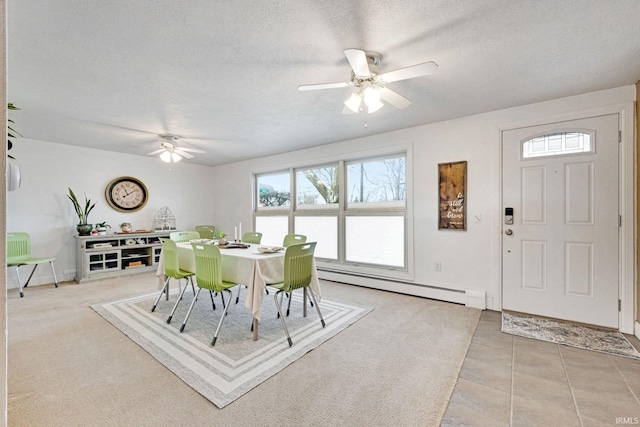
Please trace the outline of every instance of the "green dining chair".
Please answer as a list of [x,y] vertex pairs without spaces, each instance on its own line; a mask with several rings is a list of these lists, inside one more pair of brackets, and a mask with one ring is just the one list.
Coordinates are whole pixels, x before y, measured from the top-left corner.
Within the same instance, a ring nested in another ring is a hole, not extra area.
[[[182,299],[185,291],[190,283],[195,296],[195,286],[194,288],[192,277],[194,273],[180,269],[178,253],[176,242],[170,239],[161,238],[164,263],[164,272],[167,278],[166,279],[163,287],[150,311],[154,312],[163,294],[166,294],[167,300],[169,296],[168,294],[170,279],[173,278],[178,281],[179,291],[179,295],[170,314],[167,319],[166,323],[170,323],[179,303]],[[183,289],[180,282],[183,279],[187,280]]]
[[231,304],[232,295],[231,288],[237,285],[236,283],[227,282],[222,280],[222,263],[220,251],[218,247],[214,245],[192,243],[196,264],[196,281],[198,289],[180,329],[180,333],[183,331],[199,294],[202,289],[208,289],[210,293],[217,292],[222,294],[227,293],[229,298],[226,303],[223,297],[224,308],[214,335],[211,346],[215,345],[223,321]]
[[[284,282],[273,284],[268,284],[268,286],[278,289],[274,295],[274,299],[283,328],[286,334],[290,348],[293,343],[288,331],[281,308],[283,293],[291,293],[297,289],[302,289],[310,287],[313,271],[313,260],[316,242],[293,244],[286,248],[284,263]],[[312,290],[309,293],[319,316],[323,329],[326,325]],[[277,300],[280,295],[280,301]]]
[[[53,262],[56,257],[49,257],[37,258],[31,256],[31,249],[30,234],[23,232],[9,232],[6,234],[7,248],[6,259],[7,263],[7,267],[16,267],[16,273],[18,281],[20,297],[24,297],[23,288],[27,287],[38,265],[39,264],[48,262],[50,264],[56,289],[58,284]],[[19,272],[19,267],[25,265],[32,265],[34,266],[25,284],[22,284]]]
[[260,244],[261,242],[262,237],[262,233],[258,232],[245,232],[242,236],[242,241],[243,243],[254,244]]
[[215,228],[217,228],[213,225],[196,225],[195,227],[195,231],[197,231],[202,239],[214,239]]
[[293,244],[296,244],[305,243],[307,238],[305,235],[297,234],[288,234],[284,237],[283,244],[285,248]]
[[199,232],[194,230],[195,231],[181,231],[171,232],[169,236],[171,240],[177,243],[185,242],[189,242],[190,240],[199,239],[201,238]]
[[[296,244],[305,243],[307,238],[305,235],[297,234],[287,234],[284,238],[283,243],[283,247],[287,248],[289,245]],[[286,292],[286,295],[289,300],[287,311],[287,317],[289,314],[291,301],[290,294]],[[310,304],[313,305],[313,303]],[[267,293],[268,295],[268,290]]]

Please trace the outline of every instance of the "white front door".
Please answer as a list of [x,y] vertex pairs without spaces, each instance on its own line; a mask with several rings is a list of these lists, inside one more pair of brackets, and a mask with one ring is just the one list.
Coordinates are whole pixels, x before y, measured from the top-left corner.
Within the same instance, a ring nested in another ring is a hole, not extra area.
[[[619,119],[617,114],[505,131],[503,135],[503,220],[502,231],[503,309],[609,327],[618,329],[619,269],[618,151]],[[505,215],[510,207],[513,212],[513,223],[508,225]],[[586,144],[587,152],[580,152],[580,144]],[[522,144],[534,138],[532,145]],[[589,136],[581,139],[580,134]]]

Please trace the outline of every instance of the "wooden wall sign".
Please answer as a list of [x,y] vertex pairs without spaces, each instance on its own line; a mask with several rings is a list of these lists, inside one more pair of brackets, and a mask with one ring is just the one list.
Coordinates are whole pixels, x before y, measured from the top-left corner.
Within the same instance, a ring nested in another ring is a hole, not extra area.
[[438,229],[466,230],[466,175],[467,161],[438,164],[439,180],[439,218]]

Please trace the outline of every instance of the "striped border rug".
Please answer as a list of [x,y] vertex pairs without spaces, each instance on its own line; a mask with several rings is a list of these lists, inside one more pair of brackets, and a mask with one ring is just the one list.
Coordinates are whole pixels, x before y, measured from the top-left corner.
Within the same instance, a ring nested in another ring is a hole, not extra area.
[[[92,308],[190,386],[221,409],[229,404],[363,317],[370,312],[372,308],[321,298],[320,307],[327,326],[323,329],[315,308],[308,306],[306,319],[302,314],[302,291],[295,292],[292,300],[290,316],[285,319],[294,345],[290,348],[276,310],[272,295],[265,295],[259,327],[260,339],[253,342],[251,329],[252,315],[242,302],[235,304],[237,288],[234,288],[234,299],[220,331],[215,347],[211,347],[210,343],[222,311],[221,295],[215,296],[216,311],[212,309],[212,301],[207,291],[202,290],[183,333],[179,330],[193,296],[191,290],[187,291],[174,316],[171,324],[167,324],[166,320],[176,300],[177,288],[168,301],[161,299],[154,313],[149,312],[158,294],[151,294],[114,302],[91,305]],[[285,296],[284,301],[285,309],[288,301]]]

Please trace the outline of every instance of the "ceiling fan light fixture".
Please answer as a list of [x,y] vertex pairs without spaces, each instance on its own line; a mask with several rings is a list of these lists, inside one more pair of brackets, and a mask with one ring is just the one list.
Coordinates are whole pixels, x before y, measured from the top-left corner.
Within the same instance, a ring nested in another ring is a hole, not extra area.
[[363,97],[362,91],[358,90],[355,90],[349,98],[344,102],[345,106],[355,113],[358,113]]
[[161,160],[167,163],[171,162],[171,154],[169,151],[165,151],[160,154],[160,156]]
[[364,101],[367,106],[373,105],[380,101],[381,97],[380,93],[376,87],[368,86],[364,91]]
[[376,101],[369,103],[371,104],[366,104],[368,113],[372,113],[377,111],[385,105],[380,101],[378,100]]
[[182,157],[178,154],[174,152],[172,152],[171,155],[171,159],[174,163],[179,161],[182,160]]

